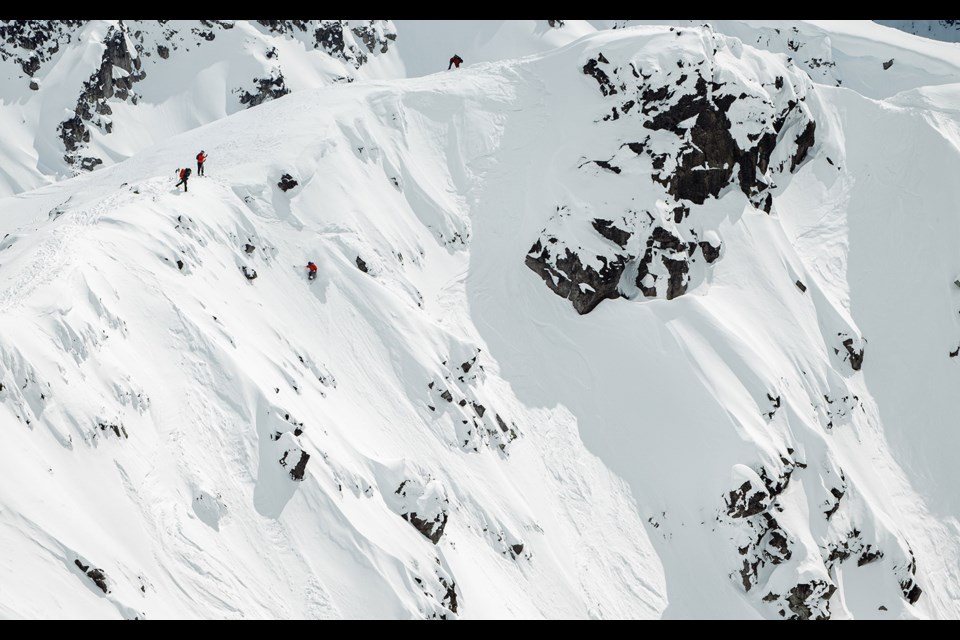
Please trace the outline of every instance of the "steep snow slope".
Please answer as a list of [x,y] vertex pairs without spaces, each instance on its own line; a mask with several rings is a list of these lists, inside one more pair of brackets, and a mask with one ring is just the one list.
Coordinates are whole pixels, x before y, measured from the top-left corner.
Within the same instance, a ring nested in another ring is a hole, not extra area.
[[[293,95],[180,136],[122,164],[8,200],[2,267],[3,413],[15,443],[4,450],[4,469],[23,482],[3,484],[4,542],[19,561],[2,580],[7,614],[28,616],[351,617],[467,616],[472,617],[654,617],[665,607],[662,571],[624,486],[579,444],[575,419],[562,407],[526,408],[516,400],[469,320],[463,285],[471,223],[462,196],[471,181],[470,159],[498,150],[501,133],[491,108],[504,109],[510,95],[497,89],[503,75],[488,74],[438,90],[435,77],[411,84],[340,88]],[[171,171],[200,143],[211,152],[209,177],[192,179],[188,194],[174,191]],[[78,572],[77,562],[105,573],[107,594]],[[493,96],[474,117],[451,117],[485,96]],[[311,258],[321,266],[319,278],[308,285],[302,265]],[[287,171],[299,184],[286,193],[277,184]]]
[[[640,26],[597,33],[550,53],[401,81],[359,83],[298,92],[169,139],[114,166],[3,200],[0,252],[0,415],[9,437],[1,455],[0,538],[9,552],[0,579],[4,617],[399,617],[956,618],[960,613],[955,472],[949,462],[957,342],[954,195],[942,182],[957,162],[954,86],[919,87],[885,100],[817,82],[788,60],[707,28]],[[173,190],[173,172],[202,147],[211,153],[208,177],[191,179],[189,194]],[[307,259],[321,266],[315,283],[304,278]],[[889,50],[875,41],[869,54],[881,61]]]

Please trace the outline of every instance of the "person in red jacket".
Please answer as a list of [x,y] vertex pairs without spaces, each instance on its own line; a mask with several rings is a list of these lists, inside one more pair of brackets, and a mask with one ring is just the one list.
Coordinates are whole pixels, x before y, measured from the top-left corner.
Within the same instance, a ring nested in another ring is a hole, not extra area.
[[460,65],[463,61],[461,57],[457,54],[456,54],[449,60],[448,71],[453,67],[459,68]]
[[180,169],[178,174],[180,181],[175,185],[177,188],[182,184],[184,187],[185,194],[188,191],[187,186],[187,182],[192,169],[188,168]]
[[204,175],[204,163],[208,156],[205,153],[202,149],[196,157],[198,170],[198,175]]
[[317,267],[312,261],[307,263],[306,267],[308,270],[308,280],[312,281],[316,278],[317,272]]

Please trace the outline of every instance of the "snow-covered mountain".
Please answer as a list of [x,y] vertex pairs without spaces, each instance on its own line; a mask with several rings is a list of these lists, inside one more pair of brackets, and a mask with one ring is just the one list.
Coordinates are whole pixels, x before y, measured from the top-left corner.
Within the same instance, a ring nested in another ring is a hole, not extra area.
[[960,21],[956,20],[875,20],[875,22],[911,33],[925,37],[948,42],[960,42]]
[[[9,195],[0,200],[0,466],[0,618],[639,618],[900,619],[960,617],[960,473],[955,466],[960,304],[956,170],[960,169],[959,58],[953,47],[870,22],[521,21],[498,23],[363,21],[268,25],[241,21],[158,25],[125,21],[7,29],[3,68],[34,75],[36,91],[6,83],[0,118],[23,121],[0,155]],[[270,78],[275,59],[288,91],[238,99],[241,78]],[[89,133],[64,161],[63,104]],[[173,173],[206,149],[207,172],[177,190]],[[467,61],[457,72],[444,69],[454,51]],[[316,281],[307,280],[306,261],[319,265]]]

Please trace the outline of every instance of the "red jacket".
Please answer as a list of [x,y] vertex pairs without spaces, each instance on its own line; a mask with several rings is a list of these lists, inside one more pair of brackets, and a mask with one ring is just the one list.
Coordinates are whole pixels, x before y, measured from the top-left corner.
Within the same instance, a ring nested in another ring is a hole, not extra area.
[[204,163],[207,156],[205,154],[201,153],[199,154],[198,154],[196,158],[199,163]]
[[314,263],[310,262],[312,263],[308,263],[307,267],[311,272],[315,272],[317,271],[317,267]]

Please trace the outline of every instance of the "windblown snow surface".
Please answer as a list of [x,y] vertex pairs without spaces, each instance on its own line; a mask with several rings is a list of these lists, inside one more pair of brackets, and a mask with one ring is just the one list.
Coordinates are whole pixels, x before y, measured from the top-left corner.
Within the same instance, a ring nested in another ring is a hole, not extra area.
[[[866,21],[854,24],[721,22],[705,25],[574,25],[577,37],[525,57],[468,63],[458,71],[302,89],[149,144],[108,166],[35,189],[30,176],[17,195],[0,199],[0,549],[0,618],[630,618],[903,619],[960,617],[960,470],[957,466],[960,365],[960,255],[960,181],[960,51]],[[187,193],[174,188],[174,169],[189,165],[200,148],[208,151],[207,176],[192,176]],[[305,278],[308,259],[320,267],[315,282]]]

